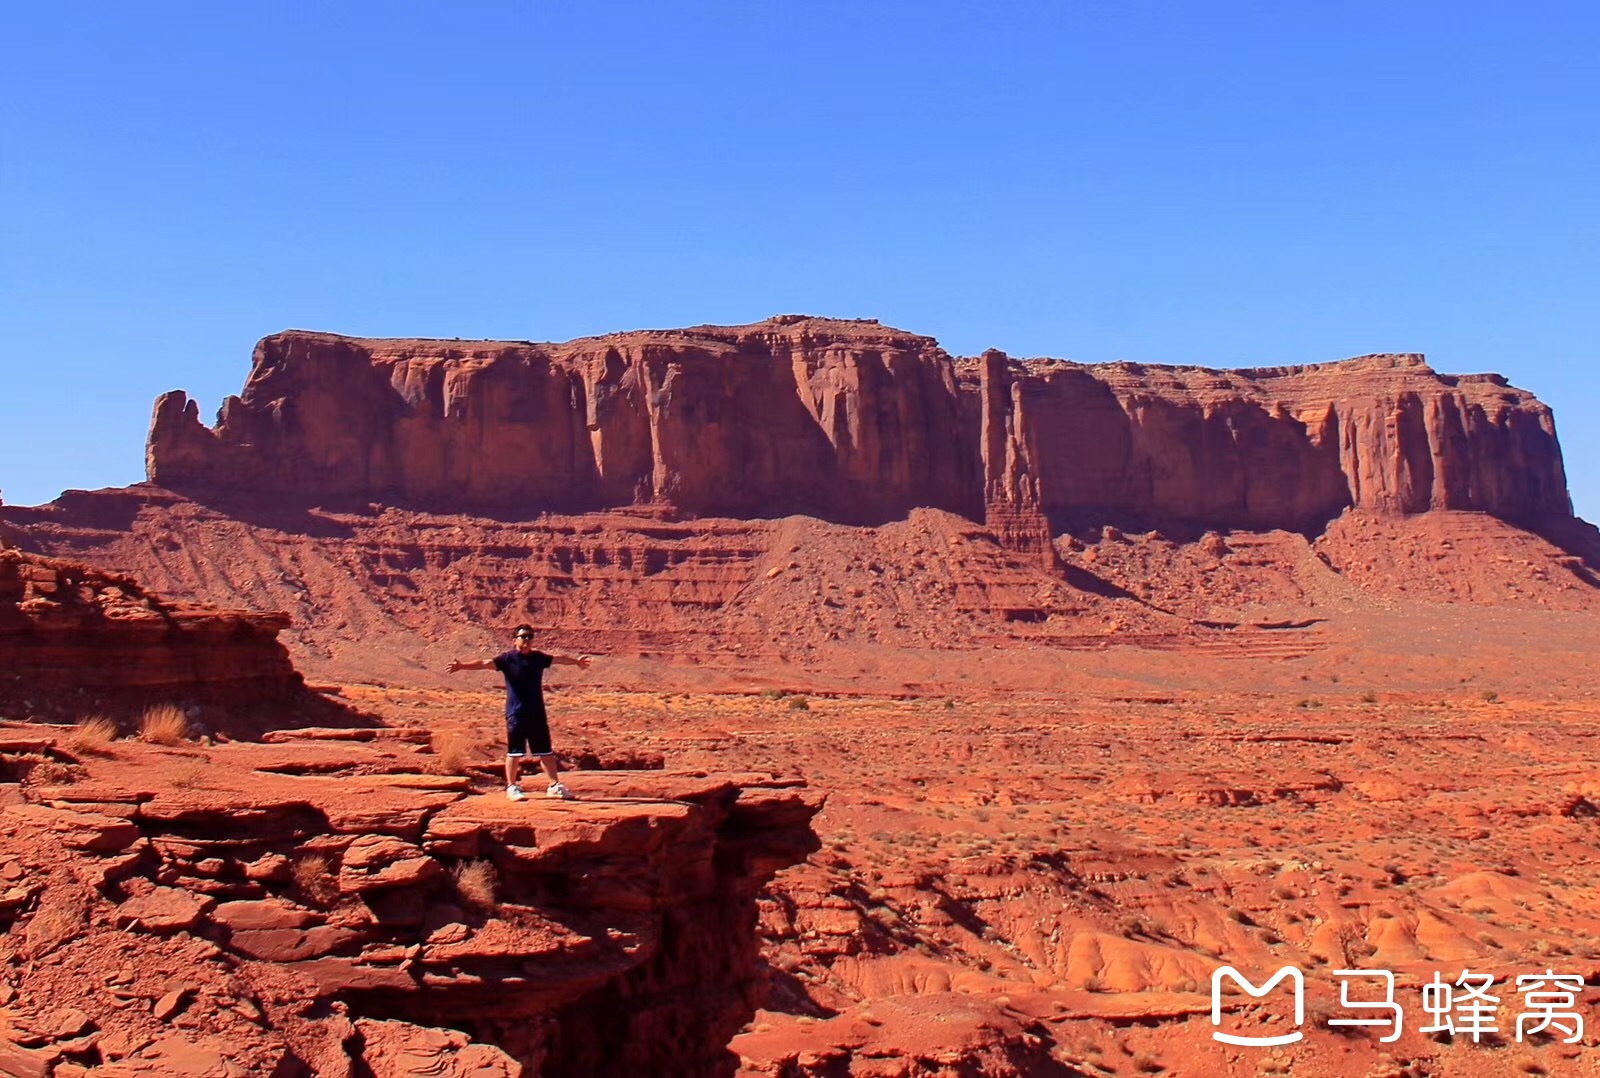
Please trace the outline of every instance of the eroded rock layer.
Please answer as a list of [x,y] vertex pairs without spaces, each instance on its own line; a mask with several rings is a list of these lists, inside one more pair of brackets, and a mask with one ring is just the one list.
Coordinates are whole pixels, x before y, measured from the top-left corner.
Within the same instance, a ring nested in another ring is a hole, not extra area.
[[72,562],[4,548],[0,555],[0,699],[34,714],[65,710],[73,714],[108,699],[122,705],[174,701],[257,707],[290,705],[307,697],[303,681],[276,635],[289,624],[288,614],[225,609],[158,598],[132,579]]
[[80,1073],[71,1067],[114,1066],[120,1075],[216,1074],[489,1076],[595,1074],[728,1075],[737,1062],[724,1046],[754,1010],[763,976],[757,953],[756,892],[773,874],[817,848],[809,825],[821,797],[767,776],[646,771],[568,775],[585,800],[507,802],[496,787],[481,795],[432,753],[425,729],[313,730],[268,735],[268,743],[164,748],[120,741],[100,743],[14,725],[0,729],[0,756],[18,783],[0,782],[0,967],[0,1073]]
[[985,398],[985,494],[990,503],[1037,506],[1053,521],[1131,518],[1149,524],[1175,520],[1228,528],[1315,531],[1349,506],[1369,512],[1410,514],[1439,509],[1481,510],[1510,520],[1534,522],[1571,516],[1562,464],[1549,409],[1496,375],[1448,376],[1435,374],[1418,355],[1377,355],[1322,365],[1231,371],[1119,364],[1091,367],[1046,360],[1022,364],[990,352],[966,378],[977,379]]
[[290,492],[315,498],[356,498],[422,506],[465,506],[528,515],[547,508],[592,509],[661,500],[690,511],[753,516],[806,512],[836,520],[881,521],[920,504],[977,512],[975,458],[960,440],[954,369],[932,340],[866,323],[782,320],[747,327],[628,333],[561,344],[355,339],[289,331],[260,341],[244,393],[226,400],[214,431],[201,426],[196,405],[179,392],[165,395],[156,403],[148,452],[150,479],[172,488]]
[[993,520],[999,533],[1048,556],[1044,528],[1082,520],[1314,532],[1349,506],[1385,514],[1461,508],[1537,524],[1571,517],[1559,446],[1549,408],[1494,375],[1440,376],[1417,355],[1380,355],[1321,365],[1237,371],[1013,359],[994,351],[978,359],[952,359],[934,340],[871,323],[786,316],[747,326],[629,332],[559,344],[360,339],[291,330],[260,341],[243,394],[225,400],[214,429],[201,424],[197,404],[177,390],[156,401],[147,454],[150,481],[191,493],[287,494],[314,502],[377,502],[435,509],[470,509],[523,518],[551,509],[578,511],[654,502],[692,513],[761,517],[806,513],[840,523],[881,523],[922,505]]
[[[498,645],[473,634],[526,622],[555,634],[561,645],[611,656],[663,656],[713,666],[773,661],[849,641],[881,647],[976,647],[1007,640],[1094,643],[1110,632],[1170,635],[1187,631],[1188,622],[1105,587],[1089,568],[1075,569],[1066,581],[1000,545],[985,528],[955,514],[920,509],[881,528],[846,527],[800,516],[784,520],[664,519],[661,514],[623,510],[516,522],[388,509],[346,512],[319,509],[246,518],[146,486],[70,496],[50,507],[5,510],[27,541],[53,554],[132,571],[156,589],[224,605],[287,610],[295,623],[284,633],[302,670],[315,679],[434,679],[457,647],[472,653]],[[607,667],[627,681],[648,676]]]

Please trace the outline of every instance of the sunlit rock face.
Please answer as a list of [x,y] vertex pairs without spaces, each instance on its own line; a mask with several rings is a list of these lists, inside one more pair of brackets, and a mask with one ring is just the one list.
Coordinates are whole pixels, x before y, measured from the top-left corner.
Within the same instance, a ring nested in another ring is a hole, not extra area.
[[292,331],[263,339],[242,395],[228,398],[210,429],[182,391],[157,400],[146,456],[150,480],[168,489],[471,510],[516,517],[654,503],[688,514],[763,517],[803,513],[840,523],[883,523],[922,505],[988,521],[1018,545],[1039,545],[1039,527],[1095,522],[1316,532],[1346,508],[1407,515],[1438,509],[1478,510],[1523,523],[1571,517],[1564,473],[1550,409],[1495,375],[1440,376],[1417,355],[1377,355],[1328,364],[1237,371],[1013,359],[994,351],[975,359],[952,358],[931,339],[871,323],[786,316],[751,325],[621,333],[559,344],[365,339]]

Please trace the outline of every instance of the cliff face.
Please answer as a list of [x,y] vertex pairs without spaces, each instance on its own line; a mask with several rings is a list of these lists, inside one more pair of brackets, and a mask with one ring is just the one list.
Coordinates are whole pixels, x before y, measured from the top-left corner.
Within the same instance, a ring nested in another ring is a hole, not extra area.
[[933,340],[865,322],[785,317],[749,326],[626,333],[553,345],[346,338],[290,331],[261,341],[243,395],[227,399],[212,430],[181,391],[157,400],[146,459],[150,481],[176,490],[284,494],[312,500],[377,501],[428,508],[465,508],[514,515],[662,502],[684,512],[751,517],[805,513],[843,523],[877,523],[926,505],[990,521],[1011,544],[1048,550],[1048,530],[1079,520],[1315,531],[1348,506],[1389,514],[1468,508],[1519,521],[1549,522],[1571,517],[1552,416],[1544,405],[1495,376],[1439,376],[1415,355],[1372,356],[1326,365],[1239,371],[1013,360],[995,351],[975,360],[953,360]]
[[507,803],[492,778],[487,796],[440,766],[427,729],[276,732],[265,742],[171,749],[116,740],[91,755],[36,727],[0,724],[0,868],[0,942],[12,965],[0,1014],[0,1074],[32,1076],[111,1063],[128,1075],[260,1074],[395,1078],[419,1074],[487,1078],[587,1074],[731,1075],[737,1062],[724,1046],[752,1013],[765,975],[757,951],[756,894],[777,870],[804,858],[819,845],[809,823],[822,798],[771,776],[644,771],[568,773],[585,800]]
[[147,457],[149,479],[172,489],[230,489],[533,513],[545,508],[588,509],[660,501],[694,512],[757,517],[802,512],[842,521],[887,520],[921,504],[975,512],[975,456],[960,439],[954,370],[933,341],[866,323],[780,320],[748,327],[628,333],[555,345],[354,339],[289,332],[260,341],[243,395],[226,400],[214,432],[200,425],[197,406],[181,393],[168,393],[156,403]]
[[63,711],[71,718],[94,706],[126,707],[175,700],[245,708],[314,705],[277,634],[290,623],[287,614],[220,609],[152,597],[134,580],[70,562],[9,549],[0,550],[0,697],[0,703],[39,715]]
[[1508,520],[1540,522],[1571,517],[1552,414],[1542,403],[1493,375],[1442,377],[1415,355],[1382,355],[1312,366],[1230,371],[1117,364],[1089,367],[1052,361],[1019,363],[994,352],[964,366],[964,381],[983,396],[985,501],[991,506],[1038,507],[1052,522],[1130,519],[1145,524],[1179,521],[1221,528],[1316,531],[1349,506],[1380,514],[1452,509],[1484,511]]

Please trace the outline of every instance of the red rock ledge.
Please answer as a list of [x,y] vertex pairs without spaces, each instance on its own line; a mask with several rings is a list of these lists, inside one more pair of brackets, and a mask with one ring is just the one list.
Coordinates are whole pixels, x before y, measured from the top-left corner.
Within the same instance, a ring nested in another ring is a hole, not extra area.
[[73,717],[95,709],[123,710],[160,702],[219,705],[225,708],[283,708],[312,701],[277,635],[290,624],[288,614],[221,609],[156,597],[131,578],[71,562],[7,548],[0,550],[0,703],[15,717],[56,714]]
[[[568,780],[583,800],[506,802],[498,791],[475,792],[464,778],[431,774],[426,732],[388,730],[362,742],[280,731],[268,743],[166,748],[117,740],[91,754],[69,748],[67,729],[0,723],[0,798],[0,1073],[13,1076],[250,1075],[732,1075],[738,1062],[725,1046],[754,1011],[762,983],[756,936],[756,892],[776,872],[817,848],[810,822],[822,798],[771,776],[650,771],[573,773]],[[484,875],[489,889],[461,882],[468,871]]]

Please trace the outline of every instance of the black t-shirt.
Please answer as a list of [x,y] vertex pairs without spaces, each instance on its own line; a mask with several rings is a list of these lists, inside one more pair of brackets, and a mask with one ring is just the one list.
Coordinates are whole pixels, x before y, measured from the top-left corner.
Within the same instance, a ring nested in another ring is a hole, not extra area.
[[542,694],[542,672],[554,663],[551,655],[535,650],[524,654],[514,649],[501,654],[494,659],[494,665],[504,676],[507,690],[506,705],[506,716],[522,714],[544,718],[544,704]]

